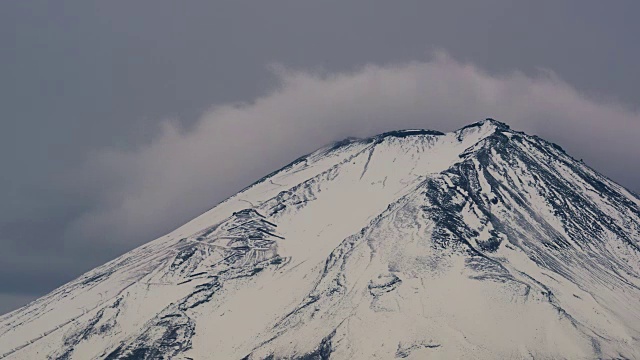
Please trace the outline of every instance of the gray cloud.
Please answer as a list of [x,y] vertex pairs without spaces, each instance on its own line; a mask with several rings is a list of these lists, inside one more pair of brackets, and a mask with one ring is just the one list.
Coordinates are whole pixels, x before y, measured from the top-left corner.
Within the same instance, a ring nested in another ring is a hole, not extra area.
[[76,190],[101,184],[99,189],[91,188],[87,193],[98,193],[97,206],[74,220],[68,229],[67,239],[101,238],[98,242],[72,244],[76,247],[84,246],[126,249],[145,242],[176,225],[176,219],[186,220],[296,157],[332,141],[349,136],[368,136],[392,129],[409,128],[429,128],[448,131],[486,117],[493,117],[509,123],[514,127],[559,143],[572,154],[635,191],[640,188],[640,171],[630,170],[640,157],[640,115],[618,104],[598,101],[582,95],[549,71],[542,71],[533,77],[517,72],[492,76],[473,65],[456,61],[440,52],[432,61],[416,62],[385,66],[366,66],[356,71],[341,73],[290,71],[281,67],[274,67],[280,83],[277,88],[252,102],[218,106],[205,113],[191,130],[182,130],[171,121],[166,121],[162,133],[149,144],[136,150],[108,149],[95,153],[71,183]]

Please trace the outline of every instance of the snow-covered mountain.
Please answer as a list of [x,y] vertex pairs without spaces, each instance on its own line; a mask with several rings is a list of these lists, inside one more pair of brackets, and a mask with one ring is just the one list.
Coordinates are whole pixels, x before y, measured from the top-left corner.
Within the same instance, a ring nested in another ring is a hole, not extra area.
[[640,198],[566,154],[559,146],[511,129],[503,123],[488,119],[447,134],[428,130],[403,130],[364,139],[347,139],[302,157],[266,177],[173,232],[136,249],[84,275],[20,309],[0,317],[0,359],[432,359],[457,358],[490,359],[544,358],[591,359],[640,359]]

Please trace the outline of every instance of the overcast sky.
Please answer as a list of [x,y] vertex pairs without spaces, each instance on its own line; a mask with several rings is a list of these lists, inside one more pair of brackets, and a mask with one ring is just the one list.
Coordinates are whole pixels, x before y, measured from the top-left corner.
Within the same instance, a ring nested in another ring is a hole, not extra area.
[[448,131],[490,116],[558,143],[578,158],[632,190],[640,192],[640,72],[639,1],[384,1],[82,1],[0,1],[0,188],[0,313],[10,311],[128,250],[164,234],[293,159],[331,141],[350,136],[366,136],[393,129],[417,127]]

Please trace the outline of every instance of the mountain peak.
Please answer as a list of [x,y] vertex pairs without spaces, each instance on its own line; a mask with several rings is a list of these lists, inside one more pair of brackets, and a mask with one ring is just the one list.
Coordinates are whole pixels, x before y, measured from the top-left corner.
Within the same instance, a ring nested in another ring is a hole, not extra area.
[[510,127],[509,125],[503,122],[496,120],[492,118],[487,118],[484,120],[480,122],[487,123],[489,123],[494,125],[500,128],[504,128],[509,129]]
[[466,130],[476,128],[490,127],[490,128],[503,131],[506,131],[510,129],[509,125],[503,122],[498,121],[491,118],[486,118],[486,119],[472,123],[461,128],[455,131],[456,133],[460,133]]
[[487,136],[491,135],[495,130],[506,131],[511,130],[508,124],[490,118],[467,125],[451,133],[445,133],[440,131],[429,129],[402,129],[389,131],[376,135],[365,138],[348,137],[342,140],[333,143],[318,151],[333,151],[343,146],[350,145],[359,141],[368,143],[373,142],[380,142],[385,139],[392,138],[431,137],[445,137],[448,135],[458,138],[458,141],[462,141],[464,137],[470,134],[477,134],[480,132]]

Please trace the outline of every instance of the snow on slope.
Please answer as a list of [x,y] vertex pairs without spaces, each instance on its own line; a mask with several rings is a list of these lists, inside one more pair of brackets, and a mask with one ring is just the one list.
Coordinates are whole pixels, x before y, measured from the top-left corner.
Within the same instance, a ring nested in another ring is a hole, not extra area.
[[173,232],[115,259],[19,310],[0,317],[0,359],[213,359],[528,358],[640,358],[640,200],[633,194],[567,155],[561,148],[542,139],[512,130],[504,123],[486,120],[447,134],[426,130],[395,131],[366,139],[348,139],[316,151],[271,174]]

